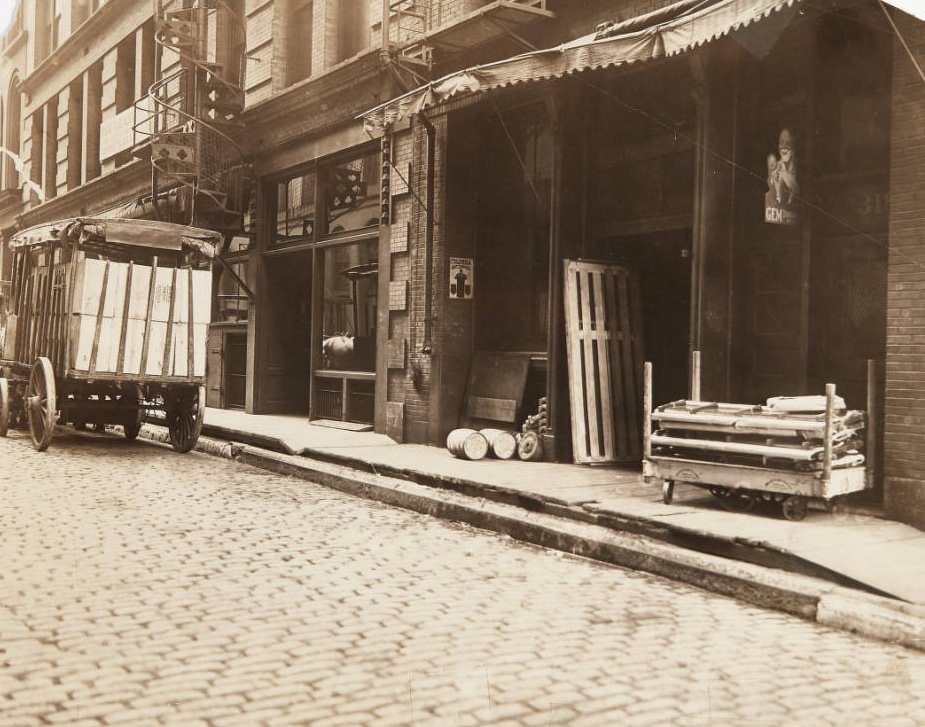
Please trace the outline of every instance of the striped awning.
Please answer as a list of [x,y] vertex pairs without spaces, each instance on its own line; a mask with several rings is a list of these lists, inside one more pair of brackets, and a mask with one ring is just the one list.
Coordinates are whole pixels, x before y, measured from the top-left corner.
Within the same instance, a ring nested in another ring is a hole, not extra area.
[[[495,62],[476,66],[444,76],[388,101],[360,115],[368,132],[379,131],[414,114],[442,105],[452,100],[523,83],[553,79],[588,70],[620,66],[677,55],[704,45],[799,4],[803,0],[680,0],[663,8],[631,19],[601,25],[595,32],[552,48],[533,51]],[[900,5],[909,0],[890,0],[890,4]]]

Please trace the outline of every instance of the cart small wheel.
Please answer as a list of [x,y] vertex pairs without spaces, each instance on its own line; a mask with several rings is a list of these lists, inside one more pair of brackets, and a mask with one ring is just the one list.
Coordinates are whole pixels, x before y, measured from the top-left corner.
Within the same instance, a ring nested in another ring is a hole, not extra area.
[[782,506],[783,515],[787,520],[794,521],[802,521],[805,517],[807,513],[807,502],[805,498],[797,496],[790,496],[783,501]]
[[53,368],[49,359],[45,357],[39,357],[35,362],[31,370],[26,395],[26,412],[33,444],[37,452],[46,450],[52,439],[57,418],[56,399],[56,386]]
[[669,505],[672,503],[673,498],[674,486],[674,482],[671,480],[664,480],[662,486],[662,497],[664,504]]
[[9,386],[6,378],[0,378],[0,437],[6,437],[8,432],[10,412],[10,407]]
[[137,403],[138,407],[136,412],[132,414],[130,420],[126,420],[123,424],[124,435],[127,440],[132,441],[138,438],[142,424],[143,418],[143,410],[141,406],[143,402],[143,395],[140,387],[136,385],[133,391],[126,394],[124,398],[128,402],[132,402]]
[[727,490],[726,494],[719,499],[724,508],[730,512],[743,513],[749,512],[754,506],[756,502],[756,498],[749,493],[744,492],[740,490]]
[[203,387],[197,387],[178,396],[167,407],[166,417],[171,444],[176,452],[185,453],[193,449],[201,433],[203,421],[205,395]]

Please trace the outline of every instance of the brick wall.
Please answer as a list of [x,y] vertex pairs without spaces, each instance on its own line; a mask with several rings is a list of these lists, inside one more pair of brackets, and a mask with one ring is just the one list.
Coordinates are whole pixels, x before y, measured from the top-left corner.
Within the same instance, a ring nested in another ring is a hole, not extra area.
[[[922,132],[925,121],[925,86],[901,44],[895,42],[894,57],[890,181],[890,217],[887,312],[887,341],[885,407],[884,495],[887,514],[892,517],[925,526],[925,175],[925,136]],[[903,35],[921,63],[925,58],[925,34],[921,23],[897,11],[894,16]]]

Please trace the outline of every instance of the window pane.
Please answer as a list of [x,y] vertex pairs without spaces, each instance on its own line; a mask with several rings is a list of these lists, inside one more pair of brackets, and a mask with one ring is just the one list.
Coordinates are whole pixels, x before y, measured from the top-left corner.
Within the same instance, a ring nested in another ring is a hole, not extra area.
[[366,156],[334,165],[326,169],[327,211],[328,233],[336,233],[374,227],[379,224],[379,190],[380,156],[378,151],[372,151]]
[[277,185],[277,217],[276,244],[282,243],[288,240],[312,237],[314,230],[314,211],[315,177],[314,173],[308,173],[293,177]]
[[324,299],[322,348],[325,368],[371,371],[375,370],[376,311],[378,270],[377,259],[377,241],[369,241],[361,243],[333,247],[324,251]]
[[[218,292],[218,321],[246,321],[248,317],[249,301],[246,293],[231,274],[221,266],[217,266],[216,271],[219,275]],[[246,280],[246,259],[227,264],[241,280]]]

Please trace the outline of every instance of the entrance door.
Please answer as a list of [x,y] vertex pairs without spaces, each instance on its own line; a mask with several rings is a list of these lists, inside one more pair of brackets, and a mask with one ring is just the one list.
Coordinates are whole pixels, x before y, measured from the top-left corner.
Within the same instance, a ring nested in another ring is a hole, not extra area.
[[308,385],[310,374],[310,314],[312,265],[309,251],[265,258],[265,293],[261,302],[267,307],[260,319],[267,329],[264,334],[264,355],[260,374],[262,386],[262,412],[308,415]]
[[620,265],[635,273],[640,286],[642,310],[642,334],[644,359],[653,363],[653,398],[655,405],[687,397],[690,330],[691,229],[681,229],[606,239],[601,244],[597,257]]

